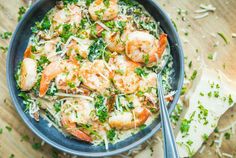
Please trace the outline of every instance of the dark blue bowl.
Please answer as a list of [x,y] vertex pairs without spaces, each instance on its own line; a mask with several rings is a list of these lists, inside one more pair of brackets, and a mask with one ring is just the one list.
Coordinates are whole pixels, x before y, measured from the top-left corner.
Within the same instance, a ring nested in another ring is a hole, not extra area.
[[[109,156],[121,153],[129,150],[144,142],[153,135],[159,130],[161,126],[160,122],[160,118],[156,119],[152,124],[143,130],[136,134],[114,145],[110,144],[109,147],[109,151],[105,150],[104,146],[94,146],[90,144],[80,141],[64,137],[58,130],[52,127],[50,128],[47,126],[48,122],[42,119],[38,122],[37,122],[24,112],[24,106],[22,100],[18,95],[19,91],[16,87],[16,82],[14,78],[15,73],[17,68],[17,64],[23,59],[23,54],[27,46],[30,36],[32,35],[31,28],[35,23],[37,21],[41,20],[44,16],[51,8],[55,6],[56,0],[38,0],[27,12],[23,18],[18,25],[11,40],[8,53],[7,62],[7,78],[9,91],[15,106],[18,112],[24,121],[33,132],[46,142],[56,148],[65,152],[80,156],[95,157],[100,157]],[[156,21],[160,22],[160,25],[164,32],[168,34],[168,39],[170,46],[171,54],[174,60],[174,67],[173,65],[174,73],[172,77],[172,87],[177,93],[175,94],[173,102],[169,104],[168,109],[170,114],[172,112],[179,98],[183,82],[184,74],[184,60],[183,53],[180,41],[175,29],[170,19],[167,15],[154,0],[136,0],[141,4],[142,4],[149,13],[154,17]]]

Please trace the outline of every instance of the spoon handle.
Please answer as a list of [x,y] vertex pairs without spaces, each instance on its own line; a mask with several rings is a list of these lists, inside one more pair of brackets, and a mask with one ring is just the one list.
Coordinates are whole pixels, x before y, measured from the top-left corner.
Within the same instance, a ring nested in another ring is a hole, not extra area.
[[158,95],[160,103],[160,108],[161,120],[162,130],[164,145],[164,158],[179,158],[176,145],[175,140],[172,129],[170,122],[169,115],[166,106],[164,98],[164,96],[162,84],[162,77],[160,72],[157,76],[158,80]]

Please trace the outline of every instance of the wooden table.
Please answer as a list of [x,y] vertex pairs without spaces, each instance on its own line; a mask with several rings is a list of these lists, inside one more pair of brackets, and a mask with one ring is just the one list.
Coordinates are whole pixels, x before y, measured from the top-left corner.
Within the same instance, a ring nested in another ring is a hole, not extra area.
[[[229,79],[234,80],[236,79],[236,66],[235,62],[236,58],[236,39],[231,37],[233,32],[236,32],[236,0],[204,0],[200,1],[194,0],[159,0],[159,2],[167,11],[175,22],[182,40],[186,59],[186,65],[191,61],[193,66],[190,70],[187,65],[186,68],[186,72],[190,73],[194,70],[199,68],[200,63],[204,62],[206,66],[218,69],[226,73]],[[7,158],[13,156],[13,155],[18,158],[41,158],[56,157],[58,152],[47,144],[43,145],[41,140],[27,128],[17,113],[11,101],[6,83],[6,71],[5,67],[6,59],[6,54],[0,52],[0,126],[3,130],[2,134],[0,134],[0,158]],[[17,23],[17,16],[18,8],[23,5],[26,5],[27,1],[19,0],[0,0],[0,33],[7,31],[13,31]],[[207,17],[200,19],[193,19],[196,15],[195,10],[199,9],[200,3],[211,4],[217,9],[214,13],[210,13]],[[234,116],[236,109],[236,107],[233,107],[222,117],[219,124],[219,128],[223,128],[232,122],[236,120],[236,116]],[[224,140],[222,147],[222,151],[236,155],[236,137],[232,135],[230,140]],[[217,157],[213,148],[209,148],[202,153],[198,153],[195,157],[204,157],[210,153],[211,157]],[[216,33],[218,32],[223,33],[227,38],[230,44],[225,44],[221,37]],[[8,46],[8,41],[6,40],[0,40],[0,46]],[[215,60],[209,60],[208,58],[209,54],[216,54]],[[207,143],[208,147],[213,136],[210,139]],[[60,157],[66,157],[61,153],[59,153]],[[38,147],[41,142],[43,146],[40,148]]]

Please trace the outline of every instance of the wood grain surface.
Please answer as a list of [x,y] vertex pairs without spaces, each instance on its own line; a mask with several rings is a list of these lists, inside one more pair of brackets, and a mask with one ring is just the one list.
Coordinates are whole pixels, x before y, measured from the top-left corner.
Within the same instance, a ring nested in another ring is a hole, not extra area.
[[[236,33],[236,0],[158,0],[158,1],[168,13],[175,22],[183,44],[186,61],[186,65],[190,62],[192,61],[192,67],[190,70],[187,65],[186,70],[187,74],[191,74],[192,70],[199,69],[203,62],[205,66],[217,69],[223,71],[228,78],[232,80],[236,80],[236,66],[235,62],[236,58],[236,38],[232,38],[232,33]],[[0,135],[0,158],[16,157],[17,158],[43,158],[64,157],[72,157],[57,151],[48,145],[43,143],[23,122],[19,116],[13,105],[9,95],[6,80],[6,54],[1,52],[0,53],[0,129],[4,129]],[[7,31],[13,32],[17,24],[18,10],[19,6],[26,6],[28,2],[23,0],[0,0],[0,33]],[[201,19],[193,19],[197,14],[193,12],[198,9],[200,4],[211,4],[216,7],[216,11],[211,13],[206,17]],[[218,126],[219,128],[223,128],[236,120],[235,111],[236,113],[236,106],[227,111],[221,119]],[[221,150],[226,153],[236,156],[236,136],[234,135],[228,140],[224,140]],[[207,145],[207,150],[197,154],[193,157],[210,157],[214,158],[217,157],[214,148],[208,147],[214,137],[213,134],[206,143]],[[225,44],[224,40],[217,34],[219,32],[224,34],[228,40],[230,44]],[[0,46],[8,46],[9,40],[0,40]],[[215,60],[209,60],[208,57],[211,54],[215,54]],[[150,155],[145,156],[150,158]],[[180,13],[181,10],[184,13]]]

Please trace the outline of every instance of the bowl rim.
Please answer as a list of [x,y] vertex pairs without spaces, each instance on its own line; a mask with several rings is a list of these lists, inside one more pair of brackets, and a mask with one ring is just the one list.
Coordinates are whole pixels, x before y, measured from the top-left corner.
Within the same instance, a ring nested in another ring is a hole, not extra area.
[[[80,151],[73,150],[57,143],[48,138],[31,123],[27,121],[27,117],[26,115],[22,110],[17,100],[17,96],[14,92],[13,83],[14,82],[9,79],[11,79],[10,74],[7,72],[10,72],[10,58],[13,53],[10,53],[14,42],[14,40],[18,31],[22,26],[24,22],[25,17],[26,17],[35,9],[40,5],[41,1],[42,0],[38,0],[31,6],[17,25],[10,42],[7,56],[6,69],[7,83],[10,95],[14,105],[17,111],[21,118],[31,131],[35,134],[41,139],[52,146],[61,151],[71,154],[79,156],[90,157],[102,157],[116,155],[127,151],[143,143],[148,139],[154,135],[161,127],[161,123],[160,123],[153,128],[150,132],[143,137],[137,141],[122,148],[117,149],[112,151],[100,152],[96,152],[92,153]],[[179,53],[180,59],[180,69],[179,76],[180,74],[177,90],[174,99],[171,104],[173,104],[168,110],[169,115],[171,114],[175,107],[180,96],[180,91],[183,85],[184,77],[184,58],[182,45],[178,34],[170,18],[167,14],[160,6],[155,0],[147,0],[151,3],[150,4],[155,6],[163,16],[163,17],[167,23],[170,27],[170,29],[173,33],[176,39],[176,43],[179,44],[177,48]]]

